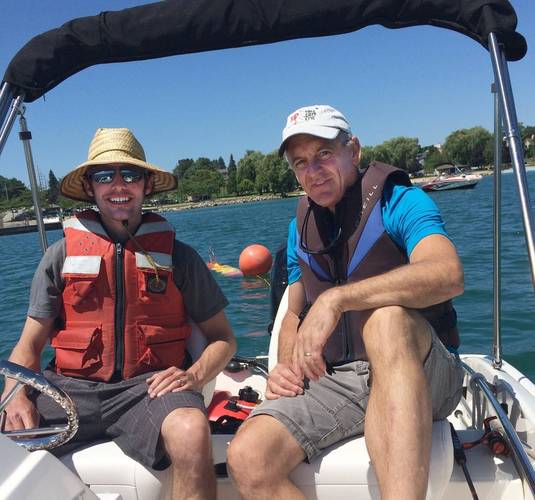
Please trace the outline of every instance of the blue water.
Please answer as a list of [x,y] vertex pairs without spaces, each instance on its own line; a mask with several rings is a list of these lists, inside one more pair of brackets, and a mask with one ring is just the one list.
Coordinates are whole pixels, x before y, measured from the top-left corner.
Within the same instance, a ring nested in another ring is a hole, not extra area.
[[[474,190],[433,193],[432,196],[441,209],[450,235],[456,244],[465,268],[465,294],[455,301],[459,316],[462,338],[462,352],[492,353],[492,226],[493,212],[492,201],[493,177],[485,177]],[[266,246],[274,253],[286,236],[287,225],[295,210],[297,199],[287,199],[198,209],[164,214],[176,229],[178,237],[191,245],[208,261],[208,248],[213,246],[219,262],[236,266],[241,249],[252,243],[260,243]],[[535,337],[533,333],[535,302],[526,253],[518,199],[511,174],[504,174],[503,178],[502,307],[503,357],[535,381]],[[7,358],[20,333],[24,321],[32,276],[41,256],[37,233],[0,237],[0,289],[2,293],[3,314],[1,320],[0,359]],[[239,341],[239,352],[243,355],[266,354],[269,340],[265,329],[270,320],[269,291],[260,281],[229,278],[213,273],[231,303],[227,312]],[[528,176],[531,198],[535,198],[535,172],[529,172]],[[46,232],[50,243],[62,237],[61,231]]]

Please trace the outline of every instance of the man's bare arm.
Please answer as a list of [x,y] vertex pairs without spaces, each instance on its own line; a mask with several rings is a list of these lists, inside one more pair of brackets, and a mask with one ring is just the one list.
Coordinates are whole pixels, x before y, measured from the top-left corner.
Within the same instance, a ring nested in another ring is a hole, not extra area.
[[192,366],[188,371],[191,375],[203,385],[217,376],[225,367],[235,352],[237,347],[236,340],[224,311],[220,311],[210,319],[198,325],[208,341],[208,345],[201,356]]
[[420,241],[414,249],[411,255],[409,264],[380,275],[355,283],[330,289],[325,295],[332,295],[331,299],[341,311],[374,309],[390,305],[397,305],[410,308],[424,308],[445,301],[463,293],[464,287],[462,264],[452,243],[446,237],[437,234],[428,236]]
[[[41,318],[27,317],[20,339],[10,355],[9,360],[20,365],[40,373],[40,360],[42,352],[54,328],[54,318]],[[12,430],[25,429],[37,427],[39,422],[39,416],[34,406],[27,397],[25,390],[21,390],[17,394],[6,408],[6,430]],[[16,382],[10,379],[6,379],[5,387],[3,397],[12,389]]]
[[380,275],[357,282],[329,289],[320,295],[311,308],[301,327],[299,336],[293,354],[293,365],[296,370],[300,368],[310,378],[315,380],[325,372],[325,364],[322,358],[323,347],[334,330],[343,312],[353,310],[371,310],[387,306],[401,306],[411,308],[424,308],[444,301],[462,293],[464,287],[462,266],[453,244],[443,235],[430,235],[420,241],[414,249],[410,257],[410,263]]
[[177,367],[171,367],[155,374],[147,379],[149,395],[155,398],[171,391],[175,392],[185,390],[199,390],[208,382],[217,376],[225,367],[236,350],[236,341],[229,322],[223,310],[198,325],[207,340],[208,344],[199,359],[187,370],[183,370]]

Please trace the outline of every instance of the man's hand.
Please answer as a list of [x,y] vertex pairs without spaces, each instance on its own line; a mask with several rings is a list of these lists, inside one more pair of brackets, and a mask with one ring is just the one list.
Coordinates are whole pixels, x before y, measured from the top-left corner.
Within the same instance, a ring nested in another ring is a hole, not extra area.
[[197,381],[192,374],[177,367],[171,367],[154,374],[146,380],[148,387],[148,393],[151,398],[159,397],[170,392],[178,392],[186,390],[200,391],[201,389]]
[[316,381],[325,374],[326,368],[325,362],[323,358],[323,349],[328,339],[336,327],[340,319],[342,312],[335,299],[336,289],[330,289],[320,295],[310,309],[298,332],[293,352],[293,370],[297,373],[302,373],[311,380]]
[[289,365],[282,363],[278,363],[269,374],[266,391],[265,395],[266,399],[278,399],[282,396],[293,397],[303,393],[303,387],[304,387],[302,375],[295,373]]
[[30,429],[39,427],[40,416],[33,403],[28,398],[22,389],[11,401],[7,406],[5,410],[6,415],[5,426],[5,430],[19,430]]

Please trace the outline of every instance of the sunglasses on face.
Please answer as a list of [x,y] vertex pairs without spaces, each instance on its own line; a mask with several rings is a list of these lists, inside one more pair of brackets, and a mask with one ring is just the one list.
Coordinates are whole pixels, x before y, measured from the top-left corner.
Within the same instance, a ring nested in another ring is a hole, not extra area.
[[118,169],[109,169],[109,168],[96,171],[89,174],[88,173],[88,177],[94,181],[99,184],[110,184],[113,180],[116,173],[119,173],[124,182],[128,184],[139,182],[144,176],[144,172],[143,171],[127,167],[123,167]]

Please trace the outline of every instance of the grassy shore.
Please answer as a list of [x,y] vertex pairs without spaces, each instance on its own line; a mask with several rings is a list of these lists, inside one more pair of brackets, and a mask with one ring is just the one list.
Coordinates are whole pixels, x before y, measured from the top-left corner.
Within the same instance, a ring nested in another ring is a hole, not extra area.
[[[284,198],[280,195],[270,193],[263,195],[253,195],[219,198],[197,202],[189,202],[166,205],[156,205],[158,206],[147,205],[143,209],[157,211],[173,211],[188,210],[197,208],[212,207],[224,205],[230,205]],[[436,177],[436,175],[410,179],[414,185],[419,185],[430,181]],[[300,190],[288,194],[284,197],[298,197],[304,195],[304,191]],[[492,175],[493,170],[482,170],[476,172],[484,176]]]

